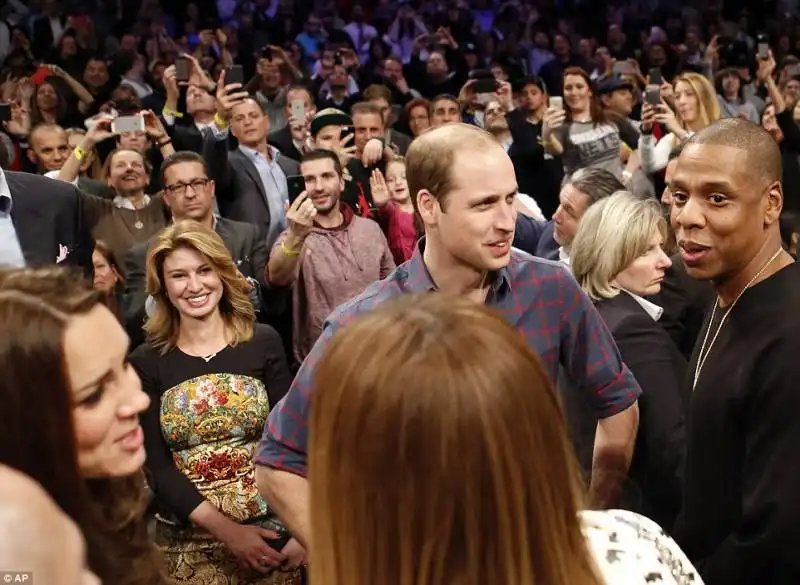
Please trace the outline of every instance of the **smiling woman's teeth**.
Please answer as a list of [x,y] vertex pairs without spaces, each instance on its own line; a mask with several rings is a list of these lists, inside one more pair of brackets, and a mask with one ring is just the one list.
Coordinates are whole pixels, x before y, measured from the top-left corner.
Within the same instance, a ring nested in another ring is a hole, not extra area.
[[193,297],[188,298],[187,300],[190,304],[195,305],[202,305],[206,300],[208,296],[207,294],[199,296]]

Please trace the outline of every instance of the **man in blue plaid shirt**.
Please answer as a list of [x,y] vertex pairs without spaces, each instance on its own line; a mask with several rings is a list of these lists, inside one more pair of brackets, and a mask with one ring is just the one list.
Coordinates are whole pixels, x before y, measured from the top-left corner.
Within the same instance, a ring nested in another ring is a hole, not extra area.
[[434,291],[467,296],[494,308],[521,332],[540,356],[554,383],[562,366],[572,387],[583,392],[598,416],[591,486],[592,503],[598,506],[612,505],[628,469],[638,426],[638,397],[642,391],[620,357],[612,337],[594,307],[569,273],[557,263],[534,258],[512,248],[516,216],[515,199],[517,187],[513,166],[505,151],[483,130],[462,123],[431,130],[413,141],[406,160],[409,189],[426,232],[412,258],[388,276],[336,310],[326,323],[324,331],[300,369],[286,397],[272,411],[255,456],[259,489],[299,541],[307,546],[310,534],[306,472],[307,425],[315,364],[333,334],[355,316],[401,294]]

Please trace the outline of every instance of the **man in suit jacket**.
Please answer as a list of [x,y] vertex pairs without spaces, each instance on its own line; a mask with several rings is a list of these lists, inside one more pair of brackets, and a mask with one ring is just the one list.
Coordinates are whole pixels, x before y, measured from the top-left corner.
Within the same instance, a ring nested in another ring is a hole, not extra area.
[[584,168],[573,174],[568,182],[562,187],[560,195],[560,204],[552,220],[544,222],[522,214],[518,214],[513,246],[536,256],[569,264],[569,247],[576,234],[581,219],[590,206],[617,191],[625,190],[624,186],[611,172],[597,168]]
[[35,267],[56,264],[81,267],[88,278],[93,274],[92,255],[94,244],[89,228],[85,220],[82,200],[76,188],[69,184],[33,174],[0,170],[0,265],[20,267],[25,266]]
[[[287,90],[287,98],[285,112],[287,123],[284,127],[268,135],[268,143],[278,149],[282,155],[299,163],[305,150],[306,141],[309,135],[310,123],[317,111],[310,90],[304,85],[290,85]],[[303,120],[295,120],[294,111],[295,105],[301,103],[303,107]]]
[[229,121],[231,134],[236,138],[239,144],[235,150],[228,152],[227,135],[218,133],[217,148],[209,163],[212,172],[219,182],[217,193],[220,215],[229,219],[253,223],[259,227],[266,236],[268,249],[285,227],[285,206],[288,201],[288,177],[299,174],[299,164],[281,154],[266,143],[270,125],[269,118],[259,102],[252,98],[236,97],[237,88],[218,88],[217,99],[225,119]]
[[[203,158],[194,152],[180,151],[168,157],[161,166],[161,174],[164,187],[164,198],[171,211],[173,220],[193,219],[213,229],[219,234],[243,276],[257,281],[263,290],[266,286],[264,279],[269,250],[264,239],[257,226],[222,218],[216,218],[213,213],[213,201],[215,194],[214,181],[210,179],[207,166]],[[147,294],[146,289],[146,260],[151,241],[140,243],[129,250],[125,257],[126,288],[123,303],[123,310],[127,329],[132,340],[132,347],[143,341],[142,325],[146,315]]]

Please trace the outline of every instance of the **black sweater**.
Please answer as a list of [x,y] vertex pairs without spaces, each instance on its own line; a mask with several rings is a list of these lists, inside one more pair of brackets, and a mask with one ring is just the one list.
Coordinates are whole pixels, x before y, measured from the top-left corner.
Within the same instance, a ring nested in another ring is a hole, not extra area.
[[[800,557],[796,549],[796,536],[800,520],[800,473],[796,467],[800,457],[800,360],[796,359],[800,338],[800,264],[791,264],[744,293],[729,315],[703,367],[692,396],[688,423],[683,509],[675,526],[675,539],[700,571],[707,585],[795,585],[800,582]],[[701,343],[697,343],[689,368],[691,384]],[[714,336],[724,310],[717,309],[709,340]],[[709,326],[707,320],[701,331],[701,340]]]

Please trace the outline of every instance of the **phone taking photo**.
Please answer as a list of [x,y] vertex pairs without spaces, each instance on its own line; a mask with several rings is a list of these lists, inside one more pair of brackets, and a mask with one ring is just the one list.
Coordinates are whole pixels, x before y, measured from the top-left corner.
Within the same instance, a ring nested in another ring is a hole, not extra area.
[[554,109],[560,110],[564,110],[563,98],[558,96],[551,96],[549,99],[549,106]]
[[180,83],[181,82],[188,82],[190,77],[190,66],[189,59],[184,56],[178,56],[175,61],[176,81]]
[[614,75],[634,75],[634,69],[633,64],[628,61],[618,61],[614,63],[612,71]]
[[763,60],[767,60],[769,57],[769,44],[767,35],[763,34],[759,34],[757,37],[757,53],[758,59]]
[[299,122],[301,121],[305,122],[305,102],[302,100],[291,100],[290,105],[291,117],[295,120]]
[[654,106],[661,104],[661,90],[657,87],[646,89],[645,96],[645,103]]
[[112,132],[117,134],[125,132],[136,132],[145,130],[144,116],[140,115],[122,116],[115,118],[112,122]]
[[225,68],[224,81],[225,85],[238,84],[244,85],[244,71],[242,65],[235,65]]
[[662,74],[660,68],[651,68],[649,74],[649,85],[661,86],[663,82]]
[[290,205],[294,203],[299,196],[306,190],[305,180],[302,175],[292,175],[287,177],[288,195]]

